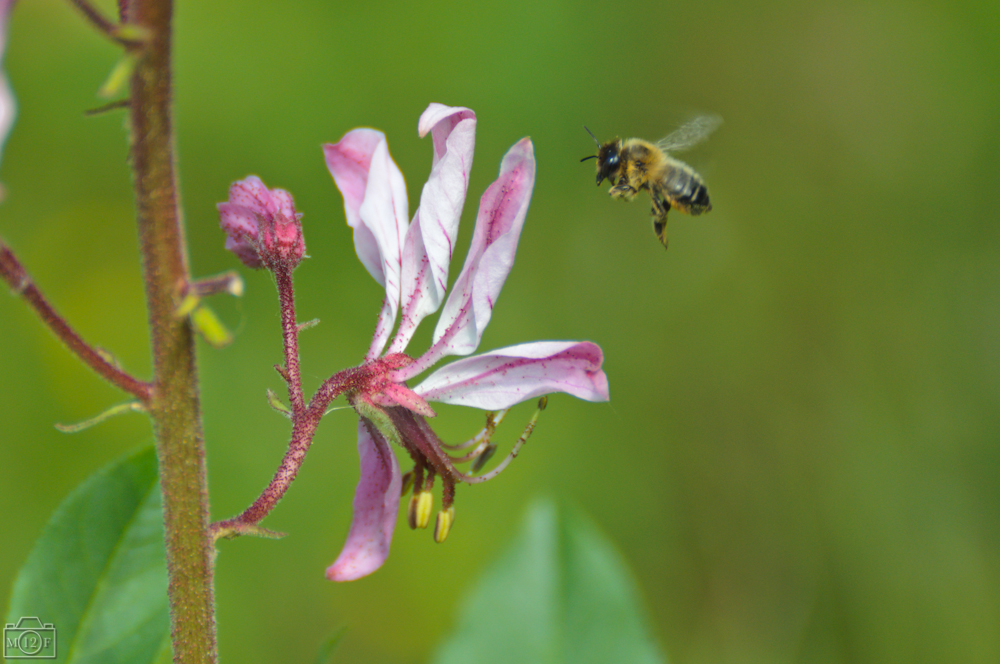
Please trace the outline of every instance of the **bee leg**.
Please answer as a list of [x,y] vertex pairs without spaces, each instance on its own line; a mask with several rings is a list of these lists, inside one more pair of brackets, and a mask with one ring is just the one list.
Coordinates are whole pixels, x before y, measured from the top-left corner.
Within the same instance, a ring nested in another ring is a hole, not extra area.
[[637,191],[627,184],[620,184],[609,189],[609,194],[611,197],[616,199],[623,198],[630,201],[636,195]]
[[667,215],[671,206],[667,200],[652,195],[653,204],[651,209],[653,230],[655,235],[663,245],[665,249],[668,247],[668,239],[665,233],[667,219]]

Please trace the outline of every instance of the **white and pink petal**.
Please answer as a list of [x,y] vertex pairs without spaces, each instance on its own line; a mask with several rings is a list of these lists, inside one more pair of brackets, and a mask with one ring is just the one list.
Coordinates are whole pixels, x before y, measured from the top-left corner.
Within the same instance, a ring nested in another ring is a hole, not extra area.
[[457,278],[443,308],[436,327],[431,348],[404,372],[407,378],[417,375],[448,355],[467,355],[478,347],[504,283],[513,265],[520,235],[529,205],[535,179],[535,162],[531,140],[525,137],[511,148],[502,161],[499,177],[482,196],[472,241],[462,271]]
[[602,369],[603,354],[599,346],[591,342],[565,342],[548,341],[527,343],[496,350],[489,353],[454,361],[429,375],[414,391],[426,400],[474,407],[486,410],[499,410],[532,398],[555,392],[563,392],[587,401],[597,402],[609,400],[608,380]]
[[363,128],[350,131],[337,144],[324,144],[324,154],[327,166],[344,198],[345,214],[349,226],[355,230],[355,243],[358,256],[368,271],[380,285],[387,285],[386,265],[398,275],[402,239],[406,232],[408,212],[405,185],[402,174],[390,157],[384,134],[372,129]]
[[383,133],[370,129],[357,129],[347,133],[337,144],[325,144],[324,151],[327,165],[344,198],[346,220],[354,230],[354,238],[357,255],[374,279],[386,288],[386,296],[374,337],[367,359],[375,358],[384,348],[395,322],[399,304],[403,241],[408,227],[408,203],[403,175],[391,158]]
[[358,449],[360,457],[361,475],[354,498],[352,523],[345,545],[335,562],[326,569],[326,577],[333,581],[351,581],[365,576],[380,568],[388,556],[392,537],[397,519],[401,488],[401,477],[396,459],[389,445],[377,431],[372,436],[363,420],[359,420],[358,431]]
[[420,203],[404,242],[402,277],[402,307],[400,327],[388,352],[403,352],[420,322],[440,307],[446,293],[449,269],[457,237],[460,218],[465,202],[474,150],[476,123],[475,115],[470,109],[431,104],[421,117],[418,127],[421,136],[432,133],[434,150],[431,174],[423,187]]
[[[13,125],[16,114],[16,103],[14,95],[5,72],[0,69],[0,148],[1,150]],[[6,46],[9,17],[15,3],[14,0],[0,0],[0,64],[2,62]]]

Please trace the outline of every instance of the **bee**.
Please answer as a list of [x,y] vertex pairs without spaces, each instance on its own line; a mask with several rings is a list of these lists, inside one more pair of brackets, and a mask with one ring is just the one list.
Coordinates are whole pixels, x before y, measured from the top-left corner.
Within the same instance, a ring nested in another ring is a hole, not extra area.
[[695,118],[655,144],[638,138],[616,139],[603,144],[585,127],[598,146],[598,154],[585,157],[581,162],[593,158],[597,160],[597,186],[606,179],[612,184],[609,195],[613,198],[631,201],[640,190],[648,190],[652,200],[652,224],[655,235],[666,249],[669,243],[665,233],[667,214],[672,207],[686,214],[698,215],[712,210],[707,188],[701,176],[686,164],[670,156],[668,152],[685,150],[702,141],[720,125],[722,119],[714,114]]

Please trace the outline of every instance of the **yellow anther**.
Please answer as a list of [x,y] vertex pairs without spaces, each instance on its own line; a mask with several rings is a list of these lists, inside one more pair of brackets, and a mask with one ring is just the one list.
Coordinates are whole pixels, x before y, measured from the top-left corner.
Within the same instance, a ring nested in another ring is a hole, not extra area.
[[450,506],[447,510],[443,510],[438,513],[436,520],[434,534],[434,538],[437,543],[441,543],[447,538],[454,520],[455,511],[454,506]]
[[433,494],[429,491],[421,491],[414,494],[408,506],[408,521],[411,528],[426,528],[429,524],[431,514],[433,507]]

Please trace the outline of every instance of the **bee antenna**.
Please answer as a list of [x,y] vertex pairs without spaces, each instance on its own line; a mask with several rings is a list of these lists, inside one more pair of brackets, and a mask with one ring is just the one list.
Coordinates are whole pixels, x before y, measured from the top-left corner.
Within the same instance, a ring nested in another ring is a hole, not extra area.
[[590,136],[594,139],[598,146],[600,146],[600,142],[589,129],[585,125],[584,128]]
[[592,155],[583,158],[579,161],[583,162],[586,161],[590,159],[595,159],[599,157],[596,155]]

